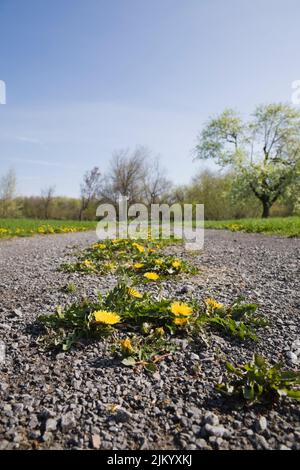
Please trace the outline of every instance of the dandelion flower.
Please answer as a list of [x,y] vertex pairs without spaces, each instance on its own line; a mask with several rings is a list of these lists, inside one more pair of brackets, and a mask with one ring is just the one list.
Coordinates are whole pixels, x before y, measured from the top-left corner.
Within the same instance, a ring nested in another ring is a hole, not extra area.
[[174,269],[179,269],[181,266],[181,262],[178,260],[176,260],[172,262],[172,267],[176,268]]
[[103,250],[106,248],[106,245],[102,243],[97,243],[99,244],[95,244],[93,247],[93,248]]
[[87,268],[91,268],[91,269],[95,267],[94,263],[91,261],[86,259],[86,260],[83,261],[83,265]]
[[174,320],[174,324],[178,326],[185,326],[188,322],[188,318],[184,318],[176,317]]
[[172,303],[171,306],[171,312],[176,316],[188,316],[192,314],[192,308],[186,304],[182,303]]
[[129,338],[125,338],[127,339],[121,341],[121,347],[124,353],[131,353],[135,350],[134,349],[132,345],[131,340]]
[[163,327],[160,327],[156,328],[154,332],[156,336],[160,337],[164,336],[165,332]]
[[143,267],[145,265],[142,263],[136,263],[132,266],[136,269],[139,269]]
[[219,310],[223,308],[224,306],[223,304],[218,302],[212,298],[208,298],[204,301],[205,303],[207,308],[213,310]]
[[102,323],[108,325],[112,325],[120,322],[121,320],[120,316],[117,314],[113,312],[104,310],[100,310],[98,311],[94,311],[93,314],[96,323]]
[[158,259],[157,259],[154,261],[155,265],[160,266],[163,264],[163,260],[160,258]]
[[141,245],[137,243],[133,243],[132,246],[137,249],[140,253],[143,253],[145,250],[145,248]]
[[139,291],[133,288],[128,287],[130,288],[128,288],[128,293],[131,297],[138,298],[142,298],[143,296]]
[[159,275],[157,273],[151,272],[146,272],[143,276],[149,280],[151,280],[155,281],[159,279]]

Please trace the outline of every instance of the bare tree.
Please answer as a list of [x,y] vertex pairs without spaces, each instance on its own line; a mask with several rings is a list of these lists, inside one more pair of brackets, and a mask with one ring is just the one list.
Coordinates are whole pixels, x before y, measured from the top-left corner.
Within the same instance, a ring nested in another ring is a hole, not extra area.
[[10,169],[0,180],[0,212],[2,217],[6,217],[14,214],[15,210],[15,205],[14,200],[16,192],[16,175],[14,169]]
[[166,174],[165,170],[161,168],[159,159],[157,156],[150,164],[149,169],[146,174],[144,190],[145,192],[145,197],[148,204],[152,204],[161,202],[167,196],[170,191],[172,187],[172,183],[166,178]]
[[86,172],[83,178],[80,188],[81,202],[79,214],[79,220],[82,220],[83,218],[84,211],[89,207],[90,203],[98,197],[100,193],[101,183],[101,175],[100,171],[98,167],[95,167],[91,170]]
[[41,191],[41,199],[43,210],[43,215],[45,219],[48,219],[50,210],[53,200],[54,193],[55,191],[55,187],[53,186],[49,186]]
[[106,183],[101,193],[104,198],[116,204],[118,198],[120,195],[128,197],[128,205],[142,200],[144,189],[144,184],[147,173],[147,160],[149,156],[149,150],[145,147],[137,147],[132,153],[127,149],[122,149],[117,151],[113,154],[109,171]]

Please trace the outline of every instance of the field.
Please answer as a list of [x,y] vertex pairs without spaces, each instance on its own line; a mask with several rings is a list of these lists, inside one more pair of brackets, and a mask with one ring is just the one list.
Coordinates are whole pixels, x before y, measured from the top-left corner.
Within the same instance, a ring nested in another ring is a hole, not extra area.
[[258,219],[248,219],[232,220],[210,221],[205,221],[205,228],[210,229],[226,229],[235,232],[261,233],[291,237],[300,237],[300,217],[293,217],[280,218]]
[[22,237],[35,235],[36,234],[42,234],[65,233],[85,231],[94,229],[96,223],[93,221],[85,221],[83,222],[71,220],[51,220],[29,219],[17,219],[10,218],[6,219],[0,219],[0,238]]
[[[94,230],[96,225],[96,221],[91,221],[57,220],[20,219],[0,219],[0,238],[23,237],[27,236],[59,233],[82,232],[80,231]],[[239,219],[233,220],[205,221],[205,229],[225,229],[234,232],[259,233],[289,237],[300,237],[300,217],[295,217],[260,219]]]

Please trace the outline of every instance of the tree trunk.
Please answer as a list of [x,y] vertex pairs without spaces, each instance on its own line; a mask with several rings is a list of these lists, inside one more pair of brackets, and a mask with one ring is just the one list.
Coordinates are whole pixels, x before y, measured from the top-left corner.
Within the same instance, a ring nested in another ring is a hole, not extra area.
[[269,201],[263,200],[262,199],[263,210],[262,214],[262,218],[267,218],[269,217],[270,207]]

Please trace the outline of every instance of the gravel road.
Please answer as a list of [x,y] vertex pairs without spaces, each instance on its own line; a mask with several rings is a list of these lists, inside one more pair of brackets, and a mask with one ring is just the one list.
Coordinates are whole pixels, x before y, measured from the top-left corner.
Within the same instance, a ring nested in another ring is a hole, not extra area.
[[[241,343],[210,333],[208,345],[177,339],[178,351],[163,363],[156,374],[138,373],[121,366],[111,353],[109,339],[65,354],[54,355],[40,350],[36,342],[35,330],[32,326],[37,315],[53,311],[56,305],[66,305],[84,296],[95,297],[99,291],[105,291],[117,282],[113,275],[105,277],[83,276],[76,273],[68,274],[58,271],[61,262],[72,259],[77,250],[96,241],[94,232],[25,238],[0,242],[0,445],[0,449],[30,449],[34,448],[75,449],[300,449],[300,403],[287,401],[269,409],[265,407],[237,408],[214,391],[214,385],[224,372],[224,357],[237,363],[250,359],[254,351],[262,353],[271,361],[281,361],[288,367],[296,370],[300,364],[300,240],[259,235],[207,230],[204,252],[192,258],[202,271],[197,276],[165,281],[158,287],[168,296],[175,296],[183,300],[213,296],[222,302],[230,302],[240,295],[260,304],[260,311],[269,318],[269,326],[260,333],[261,338],[258,344]],[[74,282],[79,289],[70,295],[62,289],[70,282]],[[5,345],[5,359],[1,356]],[[181,246],[173,249],[182,252]]]

